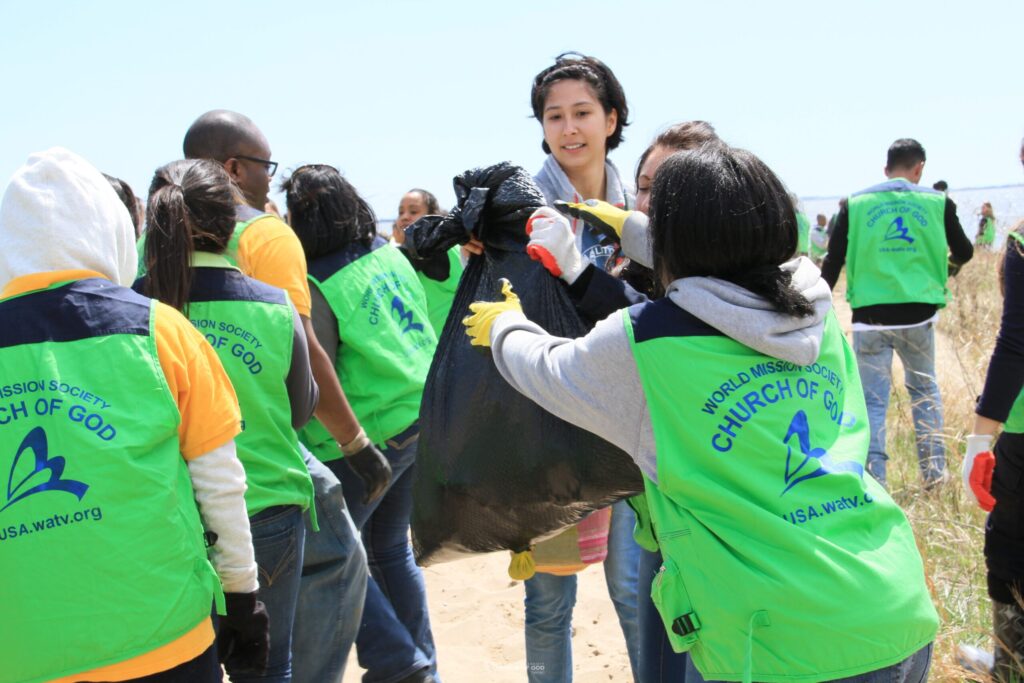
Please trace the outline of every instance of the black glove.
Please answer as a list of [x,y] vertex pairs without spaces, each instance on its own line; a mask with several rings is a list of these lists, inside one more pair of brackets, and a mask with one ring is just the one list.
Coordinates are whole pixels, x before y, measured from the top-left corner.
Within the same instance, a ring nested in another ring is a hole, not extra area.
[[362,503],[366,505],[380,497],[385,493],[391,481],[392,470],[387,460],[374,444],[370,443],[355,453],[345,455],[344,460],[353,471],[363,482],[365,491]]
[[262,673],[267,669],[270,648],[269,617],[263,603],[257,599],[257,592],[251,593],[225,593],[226,610],[227,614],[221,618],[217,638],[218,658],[230,674],[245,673]]

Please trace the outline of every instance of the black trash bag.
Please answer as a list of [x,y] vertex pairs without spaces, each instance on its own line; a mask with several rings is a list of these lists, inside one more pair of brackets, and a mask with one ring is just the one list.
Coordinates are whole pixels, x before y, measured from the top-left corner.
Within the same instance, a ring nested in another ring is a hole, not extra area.
[[528,549],[531,543],[581,520],[587,513],[644,490],[640,471],[625,452],[602,439],[556,417],[516,391],[498,373],[488,350],[472,347],[461,323],[472,301],[499,299],[499,278],[509,278],[527,316],[555,335],[573,338],[585,335],[590,328],[579,316],[562,283],[526,255],[525,223],[536,208],[544,205],[544,198],[527,171],[508,163],[467,171],[453,180],[458,204],[446,217],[423,217],[406,230],[406,248],[413,258],[428,258],[474,236],[485,244],[484,255],[472,257],[463,274],[426,381],[420,416],[420,431],[411,523],[416,562],[424,566],[465,555],[506,549],[518,552]]

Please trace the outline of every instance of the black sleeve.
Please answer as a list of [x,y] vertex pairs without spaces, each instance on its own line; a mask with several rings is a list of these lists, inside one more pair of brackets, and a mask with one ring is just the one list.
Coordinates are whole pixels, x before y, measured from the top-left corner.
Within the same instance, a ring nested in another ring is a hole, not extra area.
[[955,203],[947,196],[944,216],[946,237],[950,252],[950,260],[956,265],[962,265],[970,261],[973,255],[973,246],[970,240],[965,234],[959,220]]
[[1015,241],[1011,238],[1006,250],[1003,279],[1005,294],[1000,329],[987,373],[984,389],[976,409],[977,414],[1004,423],[1024,384],[1024,257]]
[[616,311],[634,304],[649,301],[648,297],[636,290],[625,282],[590,263],[573,284],[568,287],[570,296],[580,314],[593,322],[599,321]]
[[834,289],[845,261],[848,245],[849,223],[849,215],[847,203],[843,202],[836,218],[834,229],[829,240],[828,251],[823,261],[821,270],[822,276],[829,285],[830,289]]
[[291,363],[286,380],[286,386],[291,408],[292,424],[293,429],[299,429],[305,426],[315,411],[319,398],[319,389],[313,378],[309,358],[308,345],[302,321],[297,311],[292,305],[293,329],[293,345]]

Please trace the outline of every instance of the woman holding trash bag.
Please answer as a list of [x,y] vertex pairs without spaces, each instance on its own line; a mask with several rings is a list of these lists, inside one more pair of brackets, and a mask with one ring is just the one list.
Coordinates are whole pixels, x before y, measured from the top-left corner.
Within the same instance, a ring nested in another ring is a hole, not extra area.
[[358,663],[366,670],[363,681],[436,681],[436,653],[431,631],[422,572],[416,567],[408,540],[412,485],[419,433],[418,417],[424,384],[437,341],[428,317],[428,308],[423,288],[406,257],[376,234],[376,218],[369,206],[335,168],[320,163],[297,168],[282,186],[286,193],[289,221],[306,253],[313,305],[313,322],[318,338],[335,364],[335,369],[357,417],[366,430],[358,439],[379,445],[392,468],[391,486],[381,498],[367,503],[363,481],[342,464],[342,457],[359,444],[337,444],[315,419],[300,436],[313,453],[333,470],[341,480],[352,519],[361,532],[371,574],[357,644]]
[[237,189],[221,165],[208,160],[179,160],[157,169],[149,190],[149,227],[145,247],[149,270],[134,288],[183,312],[204,335],[219,357],[239,398],[244,428],[236,440],[238,455],[246,471],[246,504],[261,584],[260,593],[271,620],[269,663],[266,672],[255,679],[249,673],[229,664],[226,669],[233,681],[290,681],[292,669],[291,643],[302,568],[305,531],[303,512],[312,504],[313,484],[300,451],[296,429],[306,425],[316,406],[318,391],[311,374],[303,325],[285,292],[243,275],[224,255],[234,231]]
[[[868,436],[863,395],[853,355],[835,318],[827,285],[807,259],[786,262],[797,246],[796,220],[784,186],[752,153],[717,145],[672,155],[659,170],[652,189],[651,226],[655,271],[667,288],[664,299],[627,308],[600,322],[590,334],[578,340],[554,338],[523,317],[508,284],[503,302],[474,304],[465,323],[475,345],[490,345],[498,370],[518,390],[557,415],[599,435],[631,454],[643,472],[654,534],[665,560],[652,592],[675,650],[687,650],[705,680],[817,682],[856,677],[858,681],[925,681],[937,625],[909,522],[884,490],[864,473]],[[598,388],[616,386],[615,396]]]
[[[722,143],[712,125],[703,121],[687,121],[669,127],[657,135],[641,156],[636,169],[635,186],[637,190],[636,212],[631,212],[594,199],[585,203],[556,204],[560,211],[612,237],[621,244],[621,252],[628,260],[615,276],[588,263],[574,282],[568,283],[568,292],[581,313],[595,323],[621,308],[658,297],[664,292],[650,269],[651,262],[648,219],[651,185],[663,161],[677,151],[696,149],[705,144]],[[662,557],[645,533],[643,516],[637,532],[642,548],[639,562],[637,683],[680,682],[686,680],[687,655],[673,652],[650,595],[652,582],[662,564]],[[528,251],[558,278],[576,270],[570,264],[581,259],[570,222],[549,208],[536,214],[530,222],[531,230]],[[631,499],[634,506],[641,499]]]
[[[622,208],[633,208],[634,198],[615,165],[606,156],[621,143],[623,129],[628,123],[628,105],[621,85],[611,70],[597,58],[566,52],[534,78],[531,94],[532,111],[543,130],[542,148],[549,155],[535,179],[549,204],[559,201],[577,202],[593,198],[607,201]],[[577,584],[576,575],[560,576],[540,571],[525,581],[526,639],[528,678],[532,683],[559,683],[572,680],[571,624]],[[637,671],[638,634],[637,617],[637,586],[640,549],[631,535],[636,518],[626,502],[613,504],[604,565],[607,585],[623,631],[634,677]],[[578,247],[585,259],[604,269],[616,248],[581,222],[576,234]],[[568,282],[579,271],[565,275]]]

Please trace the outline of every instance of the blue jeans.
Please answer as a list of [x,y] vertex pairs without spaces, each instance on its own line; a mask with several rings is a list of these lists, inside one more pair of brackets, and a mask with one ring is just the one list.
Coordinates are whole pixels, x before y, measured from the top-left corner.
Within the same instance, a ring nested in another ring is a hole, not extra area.
[[306,535],[302,573],[292,641],[293,662],[291,679],[296,683],[341,683],[350,650],[356,639],[362,613],[367,583],[367,567],[366,556],[346,507],[341,484],[332,472],[304,449],[302,451],[315,488],[315,511],[320,531],[315,533],[309,525],[309,516],[305,515]]
[[420,425],[414,424],[387,442],[383,453],[392,467],[392,481],[385,495],[368,505],[362,503],[364,492],[363,481],[340,459],[328,464],[341,480],[354,523],[361,532],[370,570],[363,616],[356,643],[359,665],[367,670],[362,679],[366,683],[391,683],[426,668],[436,675],[436,651],[430,625],[423,574],[415,563],[409,538],[409,528],[412,505],[412,488]]
[[[933,644],[929,644],[903,661],[891,666],[866,673],[841,679],[833,679],[830,683],[923,683],[927,681],[932,656]],[[688,664],[686,683],[704,682],[691,660]],[[705,683],[720,683],[713,681],[708,681]]]
[[676,653],[672,648],[661,617],[650,596],[652,583],[663,562],[661,552],[651,552],[640,549],[638,605],[639,640],[637,683],[695,683],[687,678],[687,665],[688,655],[684,653]]
[[292,679],[292,631],[300,584],[305,532],[302,509],[294,505],[268,507],[250,518],[250,526],[258,571],[259,598],[264,604],[270,620],[270,649],[267,670],[262,674],[256,674],[227,670],[233,682],[261,681],[268,683],[289,683]]
[[[572,681],[571,625],[573,609],[576,601],[577,579],[576,575],[564,576],[538,573],[525,582],[525,631],[528,679],[531,683],[559,683]],[[606,582],[624,634],[633,675],[637,676],[638,629],[637,594],[640,549],[632,535],[636,515],[624,500],[614,504],[610,529],[608,555],[604,562]]]
[[945,453],[942,435],[943,425],[943,407],[934,369],[934,324],[927,324],[905,329],[854,331],[853,342],[864,392],[871,432],[867,464],[868,470],[882,485],[886,485],[886,462],[888,457],[885,451],[886,431],[885,424],[891,385],[891,367],[893,351],[898,354],[905,368],[905,385],[909,393],[915,431],[919,465],[925,485],[937,484],[945,472]]

